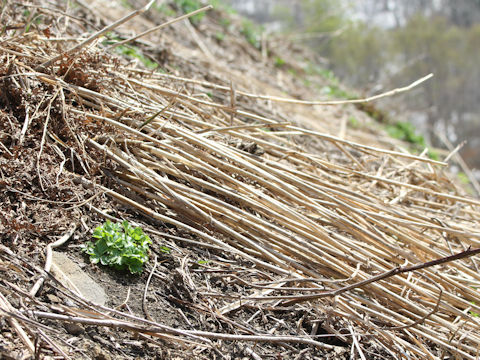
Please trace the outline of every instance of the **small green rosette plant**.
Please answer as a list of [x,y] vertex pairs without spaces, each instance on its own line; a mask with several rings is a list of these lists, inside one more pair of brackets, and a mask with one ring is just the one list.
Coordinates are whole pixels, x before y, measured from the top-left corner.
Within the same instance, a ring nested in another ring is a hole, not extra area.
[[141,273],[143,269],[143,265],[148,261],[149,255],[149,246],[152,242],[148,236],[144,234],[143,230],[139,227],[134,228],[126,221],[119,223],[113,223],[108,220],[103,225],[96,228],[93,233],[93,238],[97,240],[94,242],[90,241],[83,246],[83,252],[90,256],[90,261],[95,264],[99,263],[103,265],[110,266],[118,270],[128,270],[133,274]]

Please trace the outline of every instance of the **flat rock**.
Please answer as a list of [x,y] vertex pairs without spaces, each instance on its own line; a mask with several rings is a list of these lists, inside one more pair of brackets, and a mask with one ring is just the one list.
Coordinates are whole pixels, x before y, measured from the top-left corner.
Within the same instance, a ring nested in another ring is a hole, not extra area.
[[96,304],[105,305],[108,299],[104,289],[88,275],[74,262],[63,253],[53,251],[51,272],[64,286],[77,293],[84,298]]

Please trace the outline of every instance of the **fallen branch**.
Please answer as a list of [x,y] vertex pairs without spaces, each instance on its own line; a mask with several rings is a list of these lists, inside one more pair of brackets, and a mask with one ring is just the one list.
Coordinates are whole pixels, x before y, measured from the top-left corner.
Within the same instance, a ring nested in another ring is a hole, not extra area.
[[[174,329],[176,334],[191,337],[198,339],[215,339],[231,341],[268,342],[266,343],[298,343],[310,345],[325,349],[332,350],[337,347],[304,337],[292,336],[283,336],[253,335],[236,335],[203,331],[193,331]],[[171,334],[171,331],[167,331],[164,327],[161,328],[157,326],[143,327],[129,322],[112,319],[104,319],[90,318],[71,316],[40,311],[30,311],[31,314],[40,318],[85,324],[110,327],[117,327],[146,334],[153,335],[166,332]]]
[[104,326],[114,328],[122,328],[122,329],[150,335],[165,334],[173,334],[192,338],[203,341],[210,342],[201,335],[197,335],[192,332],[173,328],[156,323],[150,326],[143,326],[130,322],[110,318],[106,319],[92,318],[66,315],[41,311],[28,311],[27,313],[37,317],[53,320],[99,326]]
[[[311,300],[326,297],[334,297],[348,291],[382,280],[392,277],[399,274],[415,271],[426,268],[465,258],[473,256],[480,253],[480,248],[475,249],[468,249],[465,251],[459,253],[434,260],[407,267],[408,266],[402,266],[396,267],[388,271],[356,283],[343,287],[339,289],[325,292],[297,297],[299,301]],[[288,302],[284,305],[299,302],[294,300]]]
[[391,96],[404,92],[408,91],[424,82],[434,76],[432,73],[429,74],[415,81],[409,85],[404,87],[394,89],[377,95],[365,98],[360,99],[344,100],[320,101],[309,101],[301,100],[279,97],[264,95],[259,95],[239,93],[250,97],[265,100],[270,100],[270,101],[287,103],[307,105],[333,105],[354,104],[372,102],[372,101]]
[[283,295],[275,296],[253,297],[241,297],[222,294],[200,293],[205,296],[222,297],[235,298],[241,298],[242,301],[255,300],[267,301],[268,300],[289,300],[281,305],[288,306],[295,303],[329,297],[334,297],[357,288],[392,277],[399,274],[415,271],[426,268],[465,258],[473,256],[480,253],[480,248],[475,249],[470,249],[453,255],[430,261],[407,267],[403,266],[396,267],[388,271],[361,281],[343,287],[335,290],[320,292],[315,294],[299,295]]

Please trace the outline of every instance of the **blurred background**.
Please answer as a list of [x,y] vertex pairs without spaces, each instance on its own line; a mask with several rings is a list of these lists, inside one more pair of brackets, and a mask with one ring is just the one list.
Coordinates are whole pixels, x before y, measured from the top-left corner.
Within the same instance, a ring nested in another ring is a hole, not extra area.
[[480,180],[480,0],[247,0],[228,0],[230,6],[240,13],[261,24],[267,37],[273,39],[272,44],[276,44],[286,37],[297,43],[302,43],[319,55],[322,66],[328,69],[358,96],[370,96],[395,88],[404,86],[429,73],[434,73],[434,78],[408,93],[390,98],[375,104],[398,123],[411,123],[415,131],[422,135],[427,145],[452,149],[465,141],[459,153]]

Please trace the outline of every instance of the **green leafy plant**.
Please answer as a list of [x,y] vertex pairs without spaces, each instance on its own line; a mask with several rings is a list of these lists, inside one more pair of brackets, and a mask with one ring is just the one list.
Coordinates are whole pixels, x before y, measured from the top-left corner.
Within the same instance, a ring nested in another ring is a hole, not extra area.
[[[202,7],[202,5],[199,0],[174,0],[175,4],[181,9],[181,11],[185,14],[192,12]],[[202,12],[192,16],[189,18],[191,23],[195,25],[198,25],[204,17],[206,12]]]
[[213,8],[217,10],[221,10],[227,13],[228,14],[237,14],[237,11],[232,7],[228,4],[228,2],[220,0],[209,0],[208,3],[213,6]]
[[134,8],[131,3],[127,0],[121,0],[120,3],[125,9],[132,9]]
[[351,128],[356,129],[358,129],[360,127],[360,123],[358,119],[356,117],[352,116],[351,115],[348,119],[348,122]]
[[244,36],[247,41],[253,46],[258,49],[260,49],[260,35],[262,31],[262,29],[260,26],[256,26],[252,21],[248,20],[243,20],[242,23],[242,27],[240,31]]
[[441,160],[439,155],[438,152],[432,149],[429,149],[428,154],[429,157],[434,160],[439,161]]
[[143,266],[148,260],[149,246],[152,242],[148,236],[144,234],[143,230],[139,227],[134,228],[126,221],[119,223],[113,223],[108,220],[103,225],[96,228],[93,233],[92,237],[96,240],[94,244],[91,240],[83,246],[83,251],[90,256],[90,261],[95,264],[100,263],[104,265],[110,266],[118,270],[128,270],[133,274],[142,272]]
[[411,123],[407,122],[397,122],[387,126],[387,131],[389,135],[395,138],[406,141],[412,144],[414,144],[423,148],[426,146],[425,141],[422,135],[417,135],[415,127]]
[[225,38],[225,34],[221,32],[216,32],[215,35],[216,40],[220,42],[222,42]]
[[227,29],[229,28],[231,24],[231,20],[225,17],[221,17],[219,21],[220,21],[220,25],[224,28]]
[[289,68],[288,70],[287,68],[287,72],[294,77],[298,77],[299,76],[296,70],[292,68]]
[[457,176],[459,180],[462,184],[467,185],[471,182],[470,181],[467,175],[463,172],[458,172]]
[[[23,15],[27,23],[25,27],[25,31],[27,32],[29,31],[32,24],[34,24],[38,25],[43,23],[44,21],[43,15],[42,14],[34,16],[33,18],[30,18],[31,13],[28,9],[23,11]],[[0,9],[4,7],[2,6],[0,6]]]
[[278,56],[277,55],[274,59],[274,65],[277,67],[283,67],[286,63],[286,61],[282,58]]
[[[114,48],[114,51],[118,54],[123,55],[130,58],[135,58],[139,60],[147,68],[153,70],[160,70],[158,64],[153,61],[142,53],[142,52],[138,47],[130,45],[121,45]],[[101,41],[104,46],[108,46],[114,44],[119,41],[124,40],[113,33],[109,32],[105,36],[105,40]]]
[[170,17],[174,17],[176,14],[174,10],[171,7],[164,3],[159,4],[155,3],[152,5],[152,9],[166,16]]
[[149,58],[142,54],[140,50],[135,47],[131,46],[130,46],[121,45],[114,49],[118,53],[132,58],[136,58],[147,68],[152,70],[157,68],[158,66],[155,62],[149,59]]
[[[342,85],[340,81],[332,71],[319,66],[309,62],[305,67],[304,70],[307,75],[311,77],[319,77],[325,80],[326,84],[319,89],[322,94],[326,95],[331,98],[336,99],[354,99],[358,98],[358,95],[350,91],[345,90]],[[310,79],[305,79],[304,81],[307,86],[311,85]]]
[[339,99],[349,99],[353,97],[348,93],[339,86],[333,83],[330,83],[330,84],[321,88],[321,92],[326,95],[332,98]]
[[[425,138],[421,135],[416,133],[416,129],[411,123],[407,122],[399,122],[401,121],[389,124],[386,128],[387,132],[391,137],[399,139],[407,142],[413,145],[413,151],[423,150],[426,146]],[[429,150],[428,153],[429,157],[434,160],[439,160],[439,154],[434,150]]]

